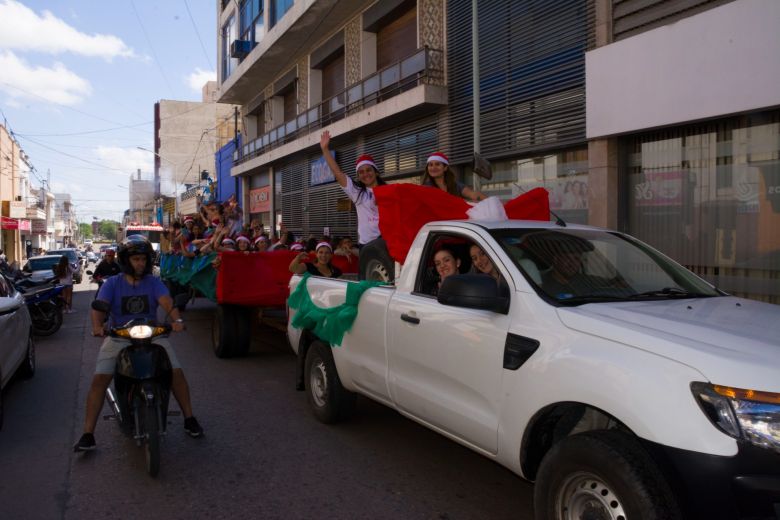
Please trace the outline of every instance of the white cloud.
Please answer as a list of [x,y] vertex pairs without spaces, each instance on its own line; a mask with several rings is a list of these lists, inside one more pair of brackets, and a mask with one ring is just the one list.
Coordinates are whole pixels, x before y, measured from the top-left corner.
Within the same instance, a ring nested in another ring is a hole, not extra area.
[[211,81],[217,81],[216,72],[203,70],[198,67],[194,71],[186,77],[186,82],[190,87],[192,89],[198,92],[201,91],[206,82]]
[[141,169],[143,179],[151,179],[154,169],[154,154],[146,151],[135,148],[125,148],[113,146],[99,146],[94,150],[99,163],[115,170],[111,170],[112,174],[121,174],[118,170],[126,172],[128,177],[132,174],[136,174],[137,169]]
[[16,0],[0,0],[0,49],[15,49],[27,51],[34,51],[52,54],[59,54],[67,52],[87,56],[101,57],[109,61],[116,57],[131,57],[135,55],[133,49],[129,47],[118,37],[111,35],[97,34],[91,35],[81,32],[55,16],[49,11],[43,11],[40,15]]
[[11,98],[32,99],[39,101],[36,97],[41,97],[49,101],[65,105],[74,105],[91,94],[92,88],[89,82],[66,68],[62,63],[56,63],[50,68],[39,66],[31,66],[9,51],[0,51],[0,69],[3,73],[0,83],[0,89],[6,92]]

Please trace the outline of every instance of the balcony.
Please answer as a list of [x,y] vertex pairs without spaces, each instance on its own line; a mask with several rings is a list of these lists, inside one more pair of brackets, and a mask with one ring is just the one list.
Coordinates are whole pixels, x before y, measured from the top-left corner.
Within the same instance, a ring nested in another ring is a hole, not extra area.
[[400,61],[374,73],[330,98],[300,114],[296,118],[274,128],[270,131],[247,143],[234,153],[234,165],[239,165],[307,136],[322,128],[352,116],[358,116],[367,109],[422,87],[417,96],[410,95],[397,104],[385,114],[376,110],[372,117],[362,121],[354,121],[348,126],[353,129],[381,120],[386,123],[385,117],[391,115],[398,116],[400,112],[433,111],[446,103],[446,90],[444,86],[443,51],[424,47]]
[[243,104],[250,102],[271,81],[291,67],[291,53],[301,49],[311,48],[319,41],[336,30],[359,11],[365,4],[365,0],[300,0],[295,2],[274,27],[268,29],[263,38],[239,64],[227,78],[223,78],[220,86],[218,103]]

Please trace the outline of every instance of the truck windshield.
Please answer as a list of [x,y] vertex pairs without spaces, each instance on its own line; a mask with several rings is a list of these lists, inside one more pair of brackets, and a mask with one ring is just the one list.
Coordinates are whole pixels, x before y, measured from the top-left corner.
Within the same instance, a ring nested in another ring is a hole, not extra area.
[[686,269],[645,244],[623,234],[597,230],[553,229],[504,229],[492,231],[493,235],[540,294],[562,305],[577,305],[587,303],[617,301],[633,301],[659,299],[712,297],[724,294]]

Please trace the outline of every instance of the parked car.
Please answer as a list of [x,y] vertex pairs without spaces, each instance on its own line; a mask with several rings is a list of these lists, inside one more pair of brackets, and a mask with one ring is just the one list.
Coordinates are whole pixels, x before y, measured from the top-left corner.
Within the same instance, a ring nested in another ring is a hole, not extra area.
[[28,378],[33,377],[35,370],[35,352],[32,334],[31,320],[23,297],[4,276],[0,275],[0,430],[3,424],[3,392],[17,372],[21,377]]
[[46,255],[33,257],[29,259],[23,268],[23,271],[30,274],[30,280],[34,282],[39,282],[55,277],[53,269],[58,263],[62,255],[56,254],[58,255]]
[[83,276],[83,266],[78,254],[78,251],[74,248],[63,248],[65,249],[52,250],[48,251],[48,255],[66,255],[68,258],[70,263],[74,270],[74,283],[81,283]]
[[90,263],[96,263],[97,261],[97,256],[94,252],[90,251],[86,253],[87,262]]

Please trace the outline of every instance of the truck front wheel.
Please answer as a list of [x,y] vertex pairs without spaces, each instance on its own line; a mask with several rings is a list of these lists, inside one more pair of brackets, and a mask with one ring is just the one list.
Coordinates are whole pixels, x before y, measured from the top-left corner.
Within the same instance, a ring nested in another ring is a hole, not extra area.
[[307,398],[317,419],[324,423],[334,423],[349,418],[354,411],[356,395],[344,389],[341,384],[329,346],[319,341],[315,341],[311,344],[306,355],[305,366],[305,381],[307,393]]
[[617,520],[677,520],[682,518],[675,497],[659,468],[646,451],[628,434],[614,430],[604,430],[584,433],[565,438],[552,447],[542,461],[537,477],[534,495],[536,520],[590,519]]

